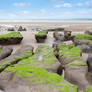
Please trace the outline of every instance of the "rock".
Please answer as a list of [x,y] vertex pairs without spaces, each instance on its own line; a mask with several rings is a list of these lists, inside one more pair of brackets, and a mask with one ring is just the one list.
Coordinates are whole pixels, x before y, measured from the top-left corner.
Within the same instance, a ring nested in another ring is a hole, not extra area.
[[76,46],[81,49],[83,53],[92,53],[92,47],[88,45],[84,44]]
[[64,36],[60,33],[56,31],[53,33],[53,37],[54,37],[56,41],[64,41]]
[[0,87],[2,86],[5,92],[44,92],[42,91],[47,92],[77,92],[77,86],[73,85],[69,83],[60,76],[55,73],[53,73],[49,72],[38,66],[27,65],[26,61],[25,63],[23,62],[21,62],[15,65],[16,66],[9,67],[3,71],[0,75]]
[[8,31],[15,31],[14,28],[8,28]]
[[69,45],[65,44],[59,44],[57,50],[58,48],[58,52],[59,58],[58,58],[62,65],[65,65],[71,63],[69,62],[74,62],[76,59],[78,61],[82,59],[81,54],[82,56],[82,54],[81,50],[77,47],[76,47],[72,44]]
[[64,78],[57,74],[55,73],[61,72],[56,69],[62,70],[61,69],[61,65],[58,61],[54,55],[54,49],[51,47],[44,45],[39,47],[38,48],[33,56],[30,57],[26,59],[22,60],[20,60],[20,62],[14,65],[8,67],[3,71],[1,72],[0,77],[0,87],[4,87],[2,88],[6,91],[4,92],[44,92],[42,91],[47,92],[77,92],[77,86],[73,85],[69,83],[65,80],[64,79]]
[[64,31],[64,28],[51,28],[53,29],[49,29],[46,31]]
[[7,34],[1,35],[0,36],[0,44],[3,45],[16,44],[22,43],[21,42],[23,38],[23,36],[18,32],[12,32]]
[[64,40],[66,41],[71,40],[71,31],[64,31]]
[[[44,69],[49,70],[47,71],[56,73],[58,72],[58,68],[59,70],[61,66],[61,72],[62,74],[62,69],[61,65],[57,59],[54,54],[54,49],[52,47],[45,45],[43,45],[39,47],[38,48],[33,56],[28,59],[30,61],[34,61],[34,63],[30,63],[32,62],[29,63],[34,66],[40,65],[38,66],[41,67]],[[27,61],[26,59],[25,62]]]
[[77,85],[79,90],[83,90],[83,92],[86,92],[85,89],[86,91],[86,87],[89,85],[86,75],[87,77],[87,67],[86,63],[81,61],[81,62],[76,61],[76,62],[69,63],[69,64],[65,66],[65,79],[71,83],[75,85]]
[[87,61],[88,71],[90,73],[92,73],[92,54],[89,54]]
[[35,34],[35,38],[38,43],[44,43],[46,38],[47,38],[47,33],[49,32],[45,31],[40,31],[39,33]]
[[29,45],[24,45],[26,46],[23,46],[19,49],[13,54],[6,58],[0,61],[0,72],[1,72],[6,68],[11,65],[15,64],[20,61],[20,60],[25,59],[33,55],[33,47]]
[[87,53],[91,53],[92,51],[92,40],[89,39],[92,39],[92,36],[85,34],[77,34],[73,40],[73,41],[76,47],[77,45],[80,49],[81,47],[82,52]]
[[85,34],[92,35],[92,31],[85,31]]
[[12,48],[4,47],[3,47],[0,54],[0,60],[1,60],[11,55],[11,54],[13,50]]
[[22,28],[22,26],[19,26],[18,31],[27,31],[26,28]]

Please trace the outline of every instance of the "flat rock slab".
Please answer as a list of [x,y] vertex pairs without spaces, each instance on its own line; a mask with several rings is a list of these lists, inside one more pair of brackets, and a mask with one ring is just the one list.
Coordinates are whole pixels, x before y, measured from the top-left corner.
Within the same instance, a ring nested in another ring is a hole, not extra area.
[[4,45],[17,44],[21,43],[21,42],[23,38],[23,36],[18,32],[12,32],[7,34],[1,35],[0,36],[0,45]]

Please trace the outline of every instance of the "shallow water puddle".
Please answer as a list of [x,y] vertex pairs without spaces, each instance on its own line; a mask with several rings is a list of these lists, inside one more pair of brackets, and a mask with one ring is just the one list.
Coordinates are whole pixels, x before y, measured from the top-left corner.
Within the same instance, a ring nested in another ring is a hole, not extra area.
[[63,68],[61,76],[64,78],[65,72]]

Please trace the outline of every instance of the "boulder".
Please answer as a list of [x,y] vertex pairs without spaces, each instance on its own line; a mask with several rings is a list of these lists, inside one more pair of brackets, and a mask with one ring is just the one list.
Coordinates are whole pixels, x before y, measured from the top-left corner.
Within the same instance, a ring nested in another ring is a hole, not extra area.
[[64,40],[66,41],[71,40],[71,33],[73,32],[69,31],[64,31]]
[[35,38],[38,43],[44,43],[47,37],[47,33],[49,32],[46,31],[42,31],[38,32],[36,35],[35,33]]
[[15,31],[14,28],[8,28],[8,31]]
[[56,41],[64,41],[64,36],[60,33],[56,31],[53,33],[53,37],[54,37]]
[[11,65],[15,64],[21,60],[29,57],[33,55],[33,47],[29,45],[24,45],[26,46],[23,46],[19,49],[13,54],[6,58],[0,61],[0,72],[1,72],[6,68]]
[[83,52],[79,49],[81,48],[76,47],[72,44],[66,45],[68,44],[59,44],[57,48],[58,53],[59,57],[60,58],[58,58],[62,65],[65,65],[71,63],[69,62],[73,62],[77,60],[78,61],[79,61],[83,58],[81,57],[82,53]]
[[1,35],[0,36],[0,44],[3,45],[18,44],[21,43],[21,42],[23,38],[23,36],[18,32],[12,32],[7,34]]
[[86,89],[86,88],[89,84],[89,83],[87,79],[87,75],[88,77],[87,72],[87,67],[86,63],[81,61],[81,62],[76,61],[76,62],[69,63],[69,64],[65,66],[65,76],[64,76],[66,80],[73,84],[78,86],[78,89],[84,91],[82,92],[87,92],[85,91]]
[[92,35],[92,31],[85,31],[85,34]]
[[0,60],[1,60],[11,55],[11,54],[13,50],[12,48],[7,47],[3,47],[0,54]]
[[76,47],[77,45],[80,49],[81,47],[82,52],[87,53],[88,53],[92,52],[92,39],[91,41],[92,37],[92,36],[87,34],[76,34],[74,39],[73,40],[73,41]]
[[18,31],[27,31],[25,27],[24,29],[22,26],[19,26]]
[[92,47],[88,45],[84,44],[82,45],[78,45],[77,47],[81,49],[83,53],[92,53]]

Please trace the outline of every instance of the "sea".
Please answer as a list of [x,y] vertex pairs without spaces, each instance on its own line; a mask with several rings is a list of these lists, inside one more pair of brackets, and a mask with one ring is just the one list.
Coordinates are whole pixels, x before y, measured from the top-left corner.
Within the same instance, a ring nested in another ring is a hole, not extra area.
[[87,19],[89,18],[80,18],[78,19],[15,19],[17,20],[12,19],[8,20],[9,19],[0,19],[0,22],[92,22],[92,19],[91,18]]

